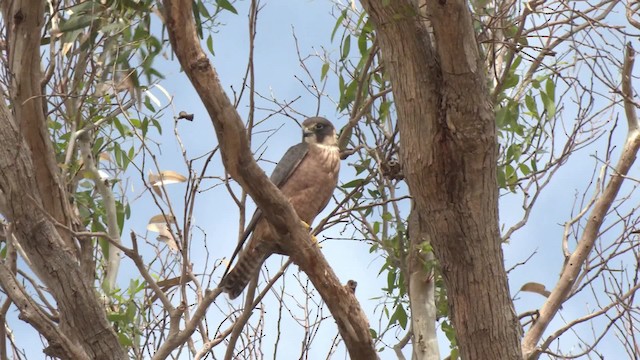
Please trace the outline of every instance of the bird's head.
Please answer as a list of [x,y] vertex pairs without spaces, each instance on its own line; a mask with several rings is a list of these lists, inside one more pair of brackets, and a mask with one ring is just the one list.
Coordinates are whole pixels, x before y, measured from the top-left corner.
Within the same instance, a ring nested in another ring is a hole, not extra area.
[[326,146],[337,146],[337,136],[335,128],[329,120],[321,117],[312,117],[307,119],[302,123],[303,137],[303,141],[309,144],[314,144]]

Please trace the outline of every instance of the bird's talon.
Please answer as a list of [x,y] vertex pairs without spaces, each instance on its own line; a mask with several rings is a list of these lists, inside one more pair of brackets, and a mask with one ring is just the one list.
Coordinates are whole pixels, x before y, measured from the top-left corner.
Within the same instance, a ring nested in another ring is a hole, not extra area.
[[303,220],[300,220],[301,224],[308,230],[312,229],[310,228],[312,227]]
[[[317,245],[319,248],[323,248],[322,247],[319,243],[317,237],[312,234],[310,234],[311,239],[313,243]],[[306,221],[301,220],[301,224],[309,231],[311,230],[311,226],[305,222]]]

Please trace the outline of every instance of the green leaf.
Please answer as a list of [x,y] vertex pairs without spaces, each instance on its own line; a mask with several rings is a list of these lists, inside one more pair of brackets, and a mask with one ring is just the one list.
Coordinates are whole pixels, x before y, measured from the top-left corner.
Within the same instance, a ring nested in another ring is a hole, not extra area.
[[354,188],[362,185],[363,183],[364,185],[364,179],[356,179],[342,185],[341,187],[346,189],[347,188]]
[[338,18],[335,25],[333,30],[331,34],[331,40],[332,42],[334,38],[337,30],[342,24],[343,21],[346,17],[347,13],[347,9],[344,9],[341,14]]
[[130,121],[132,126],[136,128],[141,128],[141,121],[139,119],[131,118]]
[[358,82],[354,80],[355,81],[350,82],[344,90],[344,92],[341,92],[341,97],[339,105],[339,109],[342,110],[346,109],[349,104],[354,101],[356,93],[356,91],[358,87]]
[[340,62],[346,59],[348,57],[350,50],[351,36],[349,35],[347,35],[344,40],[342,47]]
[[545,88],[546,94],[548,95],[549,99],[555,102],[555,84],[551,78],[550,78],[546,81]]
[[116,202],[116,212],[117,224],[119,228],[119,232],[122,233],[122,229],[124,228],[125,214],[124,209],[121,202],[117,201]]
[[385,100],[381,102],[379,109],[380,117],[381,119],[385,119],[388,116],[390,107],[391,107],[391,102]]
[[506,177],[508,180],[514,177],[515,177],[515,169],[510,165],[506,165],[505,168],[505,173]]
[[518,85],[520,77],[516,74],[510,73],[509,75],[503,84],[503,88],[504,90],[512,88]]
[[116,313],[109,313],[111,314],[107,314],[107,319],[112,322],[122,322],[126,319],[125,318],[124,314]]
[[506,123],[507,107],[503,106],[499,107],[496,111],[496,126],[500,129],[504,129]]
[[146,137],[147,131],[148,133],[149,119],[146,117],[145,117],[142,122],[141,125],[140,130],[141,128],[143,138]]
[[214,50],[213,47],[213,39],[211,35],[209,35],[206,41],[206,45],[210,53],[214,56],[215,56]]
[[157,129],[159,134],[162,135],[162,129],[161,125],[158,120],[154,119],[152,119],[152,123],[156,129]]
[[395,287],[396,273],[393,271],[388,271],[387,280],[387,290],[390,294],[392,292]]
[[60,25],[59,30],[64,33],[65,32],[70,32],[76,30],[82,29],[88,26],[95,20],[95,16],[84,14],[74,14],[70,19],[64,22]]
[[506,181],[504,169],[503,167],[499,167],[497,171],[497,181],[499,188],[504,189],[502,188],[506,188]]
[[137,314],[137,309],[134,302],[130,302],[127,307],[126,314],[127,323],[131,324],[132,323],[134,322],[136,314]]
[[118,339],[121,345],[128,347],[132,346],[133,344],[132,340],[125,334],[121,332],[119,333],[118,334]]
[[526,95],[525,98],[525,104],[527,108],[532,115],[537,118],[539,118],[539,114],[537,109],[537,105],[534,98],[530,95]]
[[406,329],[407,323],[408,321],[408,317],[406,312],[401,304],[399,304],[396,308],[395,313],[391,316],[390,321],[389,321],[391,325],[397,321],[402,328],[402,329]]
[[517,56],[514,60],[511,66],[511,69],[514,70],[518,68],[522,61],[522,57],[521,56]]
[[120,135],[124,137],[126,134],[125,128],[120,121],[116,116],[113,121],[113,123],[116,128],[120,134]]
[[[118,142],[114,142],[113,147],[113,151],[114,159],[116,163],[119,167],[122,167],[122,151],[119,143]],[[119,123],[119,122],[116,117],[116,119],[114,119],[114,124]]]
[[547,117],[548,118],[552,118],[555,114],[556,109],[554,100],[549,97],[546,93],[541,91],[540,95],[543,102]]
[[374,329],[370,328],[369,331],[372,338],[375,339],[378,337],[377,333]]
[[368,42],[367,34],[366,32],[362,32],[358,38],[358,45],[359,51],[363,58],[365,58],[368,53],[368,46],[367,48]]
[[203,2],[204,1],[198,1],[197,3],[197,7],[201,15],[206,19],[211,18],[211,16],[207,8]]
[[217,6],[221,8],[231,12],[237,15],[238,13],[236,9],[233,6],[228,0],[216,0],[216,2]]
[[325,62],[322,67],[321,72],[321,80],[324,80],[327,74],[329,69],[330,69],[330,64],[327,62]]
[[150,98],[147,96],[146,98],[145,96],[144,104],[146,108],[152,112],[155,112],[155,108],[151,102]]

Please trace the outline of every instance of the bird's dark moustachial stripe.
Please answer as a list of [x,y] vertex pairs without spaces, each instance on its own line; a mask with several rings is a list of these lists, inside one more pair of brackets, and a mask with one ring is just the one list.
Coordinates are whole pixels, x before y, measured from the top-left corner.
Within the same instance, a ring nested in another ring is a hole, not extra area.
[[[303,141],[289,149],[278,163],[271,176],[271,180],[282,192],[288,199],[302,221],[310,225],[318,214],[323,210],[330,200],[337,184],[340,164],[340,158],[335,127],[327,119],[319,117],[313,117],[303,121]],[[252,232],[246,246],[239,254],[239,258],[235,266],[222,280],[220,286],[232,299],[238,297],[252,278],[256,277],[263,262],[274,253],[285,254],[289,251],[280,244],[281,240],[276,232],[260,212],[256,212],[250,223],[254,225],[253,229],[249,226],[245,233]]]

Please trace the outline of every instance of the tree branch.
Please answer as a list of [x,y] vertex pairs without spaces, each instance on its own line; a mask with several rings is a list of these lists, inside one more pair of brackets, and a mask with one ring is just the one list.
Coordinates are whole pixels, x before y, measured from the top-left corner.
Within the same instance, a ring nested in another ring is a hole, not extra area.
[[624,63],[622,69],[622,84],[621,88],[624,102],[624,107],[629,129],[629,133],[637,132],[639,125],[637,115],[637,108],[633,100],[633,90],[631,80],[633,67],[635,60],[635,52],[630,42],[628,42],[625,48],[625,52]]
[[[461,359],[520,359],[521,355],[517,320],[510,296],[499,235],[497,171],[497,139],[495,117],[487,87],[487,77],[479,50],[468,2],[464,0],[426,1],[395,0],[386,3],[373,0],[363,0],[362,4],[375,28],[385,67],[391,81],[398,118],[398,125],[401,141],[400,156],[404,174],[418,213],[425,218],[425,231],[441,265],[452,319],[458,336]],[[421,13],[416,3],[424,3],[425,15]],[[433,29],[427,28],[425,18]]]
[[116,359],[125,358],[126,354],[120,344],[114,330],[107,321],[104,310],[98,300],[92,283],[82,275],[80,265],[64,239],[73,239],[69,234],[63,238],[50,218],[54,214],[42,212],[44,205],[39,194],[37,183],[39,179],[35,176],[31,159],[38,156],[53,156],[49,153],[36,155],[32,154],[22,137],[19,127],[7,109],[5,100],[0,93],[0,190],[6,198],[8,209],[4,215],[15,225],[14,234],[32,263],[32,269],[49,288],[59,308],[61,321],[58,331],[72,339],[78,339],[82,341],[79,345],[91,359]]
[[555,287],[540,310],[540,316],[525,335],[522,344],[523,355],[525,359],[537,359],[542,349],[537,347],[537,343],[569,294],[588,256],[591,252],[599,235],[600,229],[609,210],[615,200],[629,170],[635,161],[640,145],[640,133],[634,108],[629,110],[631,99],[631,87],[630,78],[624,79],[631,72],[633,63],[633,49],[627,46],[623,76],[623,88],[628,91],[625,95],[625,109],[629,126],[628,135],[621,154],[610,180],[602,192],[601,196],[596,199],[583,232],[574,251],[566,260],[565,266]]
[[[33,170],[37,179],[35,188],[39,192],[44,208],[61,223],[70,225],[69,205],[60,181],[60,175],[46,123],[41,83],[42,79],[40,57],[40,45],[42,29],[44,22],[44,10],[45,1],[8,1],[2,3],[1,9],[4,20],[8,21],[6,27],[12,29],[8,33],[8,58],[10,71],[13,75],[9,90],[13,113],[16,121],[19,125],[20,132],[32,154]],[[65,242],[70,248],[77,250],[70,238],[64,238]]]
[[79,346],[71,341],[65,334],[61,332],[58,328],[42,311],[38,304],[33,301],[22,286],[19,283],[12,272],[6,265],[3,260],[0,264],[0,283],[10,299],[14,302],[20,311],[20,318],[33,326],[36,330],[46,338],[49,343],[49,349],[55,350],[57,356],[73,359],[90,359],[86,352]]
[[[118,225],[116,204],[114,194],[102,178],[96,165],[92,152],[88,133],[83,133],[78,139],[78,143],[84,166],[91,175],[91,179],[102,198],[105,210],[107,230],[111,240],[121,245],[120,233],[120,229]],[[105,281],[107,297],[115,287],[120,261],[120,251],[116,246],[109,244],[108,256],[106,270]]]
[[172,47],[184,70],[204,104],[211,118],[219,142],[223,162],[227,171],[251,196],[261,209],[269,209],[263,213],[279,233],[283,234],[290,257],[308,276],[327,304],[338,326],[352,359],[373,359],[377,357],[369,331],[368,321],[354,296],[345,290],[320,251],[312,241],[291,205],[255,162],[249,147],[243,122],[222,88],[217,74],[202,49],[196,33],[191,7],[191,2],[186,0],[165,0],[164,5],[166,12],[165,18]]

